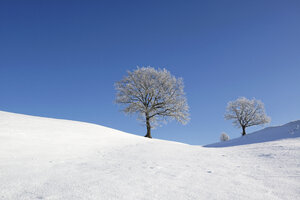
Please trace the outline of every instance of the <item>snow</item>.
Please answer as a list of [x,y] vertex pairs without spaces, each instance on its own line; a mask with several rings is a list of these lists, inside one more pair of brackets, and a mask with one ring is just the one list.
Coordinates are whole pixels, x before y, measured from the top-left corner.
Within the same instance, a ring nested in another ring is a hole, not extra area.
[[[87,123],[29,116],[4,112],[0,112],[0,199],[6,200],[41,199],[81,199],[124,199],[128,200],[179,199],[220,199],[224,200],[243,199],[299,199],[300,193],[300,138],[296,137],[277,141],[234,146],[225,148],[210,148],[154,139],[148,139],[101,126]],[[298,134],[296,129],[293,135]]]
[[291,122],[281,126],[269,127],[241,137],[227,141],[223,142],[213,143],[215,144],[206,145],[206,147],[226,147],[242,145],[249,144],[260,143],[278,140],[292,138],[296,138],[300,137],[300,120],[296,120],[298,121]]

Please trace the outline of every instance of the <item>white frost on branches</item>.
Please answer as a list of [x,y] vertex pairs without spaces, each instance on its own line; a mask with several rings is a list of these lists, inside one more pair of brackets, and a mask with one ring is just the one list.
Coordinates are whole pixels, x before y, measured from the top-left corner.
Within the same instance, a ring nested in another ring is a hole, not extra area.
[[220,139],[221,143],[223,141],[228,141],[230,139],[228,135],[227,134],[223,132],[222,134],[221,132]]
[[116,103],[125,105],[124,112],[130,114],[139,114],[139,119],[151,121],[151,127],[161,121],[166,122],[167,119],[174,119],[184,124],[188,122],[189,118],[188,110],[189,110],[183,89],[184,87],[182,78],[177,78],[171,75],[170,72],[165,69],[159,69],[157,70],[152,67],[139,67],[133,71],[128,71],[128,75],[114,85],[117,91],[116,99]]
[[244,97],[240,97],[235,101],[230,101],[227,106],[227,111],[225,115],[225,119],[229,120],[233,120],[233,125],[243,128],[243,135],[245,135],[245,128],[248,127],[256,125],[260,125],[271,122],[270,121],[270,117],[267,116],[265,112],[264,105],[261,101],[254,98],[250,100]]

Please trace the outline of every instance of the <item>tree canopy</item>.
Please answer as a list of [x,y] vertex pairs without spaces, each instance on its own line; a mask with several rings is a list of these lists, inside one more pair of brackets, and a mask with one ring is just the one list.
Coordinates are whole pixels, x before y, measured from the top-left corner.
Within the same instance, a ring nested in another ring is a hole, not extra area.
[[128,71],[128,75],[114,85],[117,91],[116,99],[116,103],[124,105],[123,112],[130,114],[138,114],[138,118],[146,122],[147,130],[146,137],[151,137],[151,133],[150,130],[161,122],[166,122],[174,119],[183,124],[187,123],[189,120],[189,109],[183,88],[184,87],[182,78],[177,78],[169,73],[166,69],[156,69],[152,67],[139,67],[133,71]]

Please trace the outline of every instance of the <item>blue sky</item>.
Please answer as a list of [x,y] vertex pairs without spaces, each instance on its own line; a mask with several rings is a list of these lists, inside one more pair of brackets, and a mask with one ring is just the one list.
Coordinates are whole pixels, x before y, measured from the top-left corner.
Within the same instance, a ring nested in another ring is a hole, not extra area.
[[[221,1],[85,1],[0,1],[0,110],[48,117],[69,119],[95,123],[139,135],[145,135],[146,129],[133,117],[125,116],[114,102],[115,94],[114,83],[122,78],[128,70],[132,70],[139,66],[149,66],[165,68],[176,76],[184,79],[191,116],[191,122],[185,126],[173,122],[152,131],[153,137],[193,144],[205,144],[218,141],[220,133],[224,130],[231,138],[240,136],[241,130],[233,127],[230,121],[223,120],[227,102],[243,96],[262,100],[265,104],[267,114],[273,119],[270,125],[280,125],[300,118],[300,2],[287,0]],[[255,127],[248,130],[249,133],[262,127]]]

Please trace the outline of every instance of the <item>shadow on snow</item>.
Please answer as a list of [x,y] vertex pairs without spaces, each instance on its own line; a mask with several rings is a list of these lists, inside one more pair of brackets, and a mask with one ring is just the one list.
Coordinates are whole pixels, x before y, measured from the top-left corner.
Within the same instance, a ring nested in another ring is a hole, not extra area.
[[215,143],[203,146],[206,147],[227,147],[243,145],[249,144],[260,143],[278,140],[292,138],[300,137],[300,120],[296,120],[298,121],[291,122],[281,126],[269,127],[241,137],[237,138],[227,141]]

